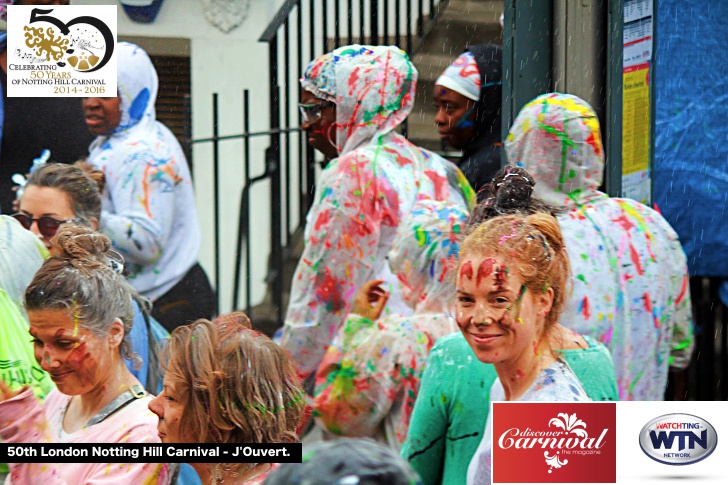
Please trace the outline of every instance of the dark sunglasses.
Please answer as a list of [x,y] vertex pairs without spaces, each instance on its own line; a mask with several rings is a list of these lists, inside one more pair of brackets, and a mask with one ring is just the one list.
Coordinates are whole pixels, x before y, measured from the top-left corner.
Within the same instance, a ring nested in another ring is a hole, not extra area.
[[314,104],[299,104],[299,108],[301,115],[302,119],[305,123],[312,124],[316,122],[321,118],[322,114],[321,112],[322,108],[329,106],[335,106],[335,103],[329,101],[325,101],[320,103]]
[[12,215],[26,230],[30,230],[33,222],[37,222],[39,232],[46,238],[49,239],[53,237],[57,233],[59,226],[65,223],[78,222],[82,219],[76,218],[65,220],[58,220],[49,216],[43,216],[39,218],[33,218],[21,213],[17,213]]

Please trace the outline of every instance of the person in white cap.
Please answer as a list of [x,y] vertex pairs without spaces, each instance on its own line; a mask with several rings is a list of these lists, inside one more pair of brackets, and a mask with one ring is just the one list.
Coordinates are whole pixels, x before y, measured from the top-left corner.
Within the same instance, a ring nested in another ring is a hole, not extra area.
[[501,166],[501,150],[502,50],[498,45],[482,44],[470,47],[451,64],[435,82],[434,96],[437,113],[435,119],[436,127],[443,142],[453,148],[464,151],[459,166],[476,192],[486,187],[495,173]]

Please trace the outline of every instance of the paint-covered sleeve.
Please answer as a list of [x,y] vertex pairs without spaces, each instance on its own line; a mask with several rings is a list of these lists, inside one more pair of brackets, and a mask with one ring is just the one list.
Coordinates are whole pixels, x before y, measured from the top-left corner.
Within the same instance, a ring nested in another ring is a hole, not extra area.
[[314,416],[318,423],[334,434],[352,437],[374,436],[390,410],[402,387],[399,363],[401,359],[396,348],[397,333],[387,331],[388,321],[391,317],[376,322],[355,314],[350,314],[326,353],[316,375],[316,384],[314,402]]
[[379,251],[382,224],[387,222],[392,206],[389,195],[380,196],[380,183],[369,172],[368,179],[361,175],[365,168],[350,169],[347,160],[339,160],[334,169],[328,167],[318,189],[317,199],[308,215],[306,231],[306,244],[293,278],[289,305],[284,325],[281,343],[291,354],[298,365],[301,377],[306,378],[316,371],[331,341],[348,314],[355,291],[374,276],[374,271],[385,263]]
[[26,388],[23,392],[12,398],[0,403],[0,441],[10,443],[40,443],[52,441],[46,417],[41,403],[34,395],[30,388]]
[[684,271],[682,278],[677,279],[677,283],[676,288],[679,289],[675,302],[675,318],[674,327],[672,335],[672,346],[669,361],[671,370],[683,370],[689,365],[694,347],[693,323],[692,314],[692,307],[688,272],[686,265]]
[[445,457],[445,441],[449,424],[446,403],[441,397],[452,394],[447,390],[450,382],[442,376],[443,367],[441,364],[442,352],[437,342],[428,357],[423,373],[419,391],[412,415],[406,440],[401,450],[401,454],[422,478],[424,485],[441,485]]
[[113,210],[102,210],[100,228],[112,241],[116,249],[120,251],[128,262],[144,266],[151,265],[159,259],[165,243],[171,235],[173,225],[175,205],[174,187],[181,181],[175,168],[177,161],[171,160],[162,160],[151,150],[140,145],[138,149],[130,152],[122,163],[114,167],[114,177],[107,176],[107,187]]

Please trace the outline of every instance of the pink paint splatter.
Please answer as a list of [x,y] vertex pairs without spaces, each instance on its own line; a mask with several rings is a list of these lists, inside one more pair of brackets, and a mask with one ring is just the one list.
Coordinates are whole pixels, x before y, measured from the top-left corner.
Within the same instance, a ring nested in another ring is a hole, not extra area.
[[499,244],[501,245],[507,240],[513,238],[517,236],[516,227],[516,225],[515,220],[512,224],[512,234],[508,235],[501,236],[499,239]]

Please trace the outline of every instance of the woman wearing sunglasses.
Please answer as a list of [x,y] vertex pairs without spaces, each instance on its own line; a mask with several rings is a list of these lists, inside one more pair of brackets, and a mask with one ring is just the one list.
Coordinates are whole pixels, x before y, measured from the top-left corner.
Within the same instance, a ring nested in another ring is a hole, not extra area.
[[[19,202],[19,213],[12,216],[39,238],[52,254],[57,251],[57,247],[51,244],[51,240],[63,224],[74,223],[97,229],[101,212],[101,193],[105,183],[104,174],[84,164],[71,165],[54,163],[48,163],[32,172],[26,184]],[[149,338],[152,333],[166,333],[159,323],[149,316],[149,304],[133,290],[134,300],[134,322],[130,334],[133,350],[142,358],[139,367],[129,360],[125,361],[130,370],[150,392],[156,393],[161,382],[155,364],[149,365],[150,357],[156,355],[154,347],[155,340]]]

